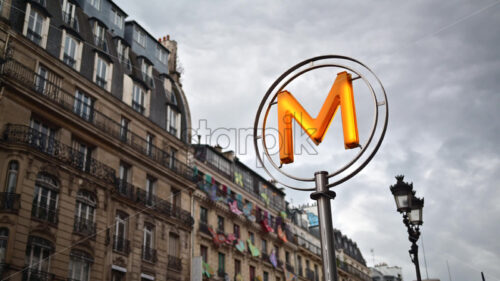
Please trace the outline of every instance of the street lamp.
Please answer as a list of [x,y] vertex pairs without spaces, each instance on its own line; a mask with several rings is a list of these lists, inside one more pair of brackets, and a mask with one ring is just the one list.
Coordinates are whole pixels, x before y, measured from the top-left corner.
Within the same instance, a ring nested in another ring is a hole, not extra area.
[[417,281],[421,281],[420,268],[418,258],[418,245],[416,244],[420,235],[420,227],[423,223],[422,214],[423,214],[424,198],[417,198],[413,189],[413,183],[409,184],[403,181],[404,175],[400,175],[396,176],[397,182],[396,184],[390,187],[390,189],[396,201],[397,211],[403,214],[403,222],[407,228],[410,242],[412,243],[411,247],[409,251],[410,257],[416,268]]

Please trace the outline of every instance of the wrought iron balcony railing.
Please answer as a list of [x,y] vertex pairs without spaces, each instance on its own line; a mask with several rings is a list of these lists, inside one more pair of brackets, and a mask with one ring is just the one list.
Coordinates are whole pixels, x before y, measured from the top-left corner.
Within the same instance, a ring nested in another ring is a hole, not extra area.
[[199,222],[199,231],[208,235],[212,235],[211,234],[209,230],[209,228],[207,224],[203,222]]
[[5,192],[1,192],[0,195],[0,211],[15,212],[17,212],[20,208],[20,194]]
[[308,268],[306,268],[306,279],[311,281],[315,281],[315,272]]
[[74,224],[74,231],[79,234],[86,236],[94,236],[96,233],[96,223],[92,220],[90,220],[76,216],[75,215]]
[[156,250],[146,246],[143,246],[142,249],[142,259],[145,261],[152,263],[156,263],[157,259],[157,254]]
[[32,206],[32,217],[54,224],[58,224],[58,212],[57,208],[50,207],[41,205],[38,203],[34,202]]
[[66,54],[64,54],[63,57],[63,62],[72,68],[75,68],[76,62],[76,60],[72,57]]
[[218,277],[224,278],[226,274],[226,272],[222,269],[218,269],[217,274]]
[[145,107],[141,104],[135,101],[132,101],[132,108],[136,111],[141,114],[144,114],[145,112]]
[[144,190],[136,187],[136,201],[141,203],[149,207],[154,210],[159,212],[169,217],[175,218],[185,225],[191,228],[194,223],[194,220],[190,213],[178,207],[174,206],[170,203],[153,195],[149,194]]
[[[175,165],[171,165],[170,154],[153,145],[149,155],[147,149],[148,144],[146,139],[134,133],[129,131],[123,140],[124,136],[120,134],[121,128],[121,124],[108,117],[107,115],[95,109],[91,110],[91,117],[84,121],[90,123],[103,133],[116,139],[121,141],[136,151],[148,157],[162,166],[191,181],[194,181],[193,174],[193,169],[180,161],[175,161]],[[20,84],[35,91],[36,93],[72,114],[76,114],[74,110],[75,100],[75,95],[64,90],[59,82],[54,83],[39,75],[31,69],[16,61],[11,59],[3,64],[1,75],[2,79],[11,79]]]
[[154,82],[152,77],[146,73],[144,72],[142,72],[143,81],[150,87],[154,87]]
[[182,271],[182,259],[181,259],[178,257],[170,255],[168,255],[168,269],[170,269],[176,271]]
[[36,269],[29,268],[23,271],[23,281],[50,281],[54,280],[54,274]]
[[287,263],[286,264],[286,270],[290,272],[295,273],[294,267],[291,265]]
[[3,141],[10,143],[26,145],[43,153],[55,158],[65,164],[90,174],[95,177],[111,183],[115,183],[115,170],[91,157],[86,157],[80,152],[67,145],[61,143],[57,140],[27,126],[21,125],[16,125],[8,124],[3,134]]
[[337,260],[337,262],[338,268],[346,272],[356,276],[362,280],[365,281],[370,281],[371,279],[369,275],[363,272],[349,264],[348,263]]
[[131,184],[124,180],[122,180],[118,179],[115,186],[118,193],[119,194],[124,197],[130,200],[135,201],[135,192],[134,194],[135,187]]
[[106,89],[107,82],[106,79],[98,76],[96,78],[96,84],[102,88]]
[[319,256],[321,256],[321,248],[311,243],[311,242],[300,236],[297,236],[298,244],[300,246],[307,249],[313,253]]
[[121,236],[114,235],[113,238],[113,250],[122,254],[127,255],[129,254],[130,250],[130,241]]
[[303,268],[299,265],[297,273],[299,277],[300,276],[303,277],[304,276],[303,273]]

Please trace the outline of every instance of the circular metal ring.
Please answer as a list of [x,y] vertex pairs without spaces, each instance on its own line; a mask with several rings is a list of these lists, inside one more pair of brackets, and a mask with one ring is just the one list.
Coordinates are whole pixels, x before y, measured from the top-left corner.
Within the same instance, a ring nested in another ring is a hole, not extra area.
[[[342,173],[352,166],[364,153],[370,145],[377,128],[378,118],[378,107],[382,105],[386,106],[383,128],[380,137],[373,150],[358,168],[347,175],[328,185],[328,187],[333,187],[351,178],[362,170],[374,156],[379,149],[386,132],[388,120],[388,105],[385,90],[377,76],[364,64],[354,59],[348,57],[335,55],[326,55],[312,58],[299,63],[294,66],[281,75],[271,86],[266,93],[258,109],[254,124],[254,145],[258,160],[268,175],[278,182],[285,186],[293,189],[307,191],[314,190],[314,188],[301,188],[292,186],[279,180],[271,174],[260,155],[260,152],[257,140],[262,137],[263,146],[266,157],[273,167],[284,176],[300,182],[313,182],[315,178],[302,178],[293,176],[281,170],[272,159],[269,154],[265,138],[265,131],[267,120],[271,107],[275,102],[278,93],[294,80],[303,74],[312,70],[324,67],[337,67],[345,69],[357,74],[361,78],[362,78],[369,89],[374,99],[375,116],[371,132],[369,138],[362,147],[361,151],[347,164],[328,175],[328,178],[332,178]],[[285,78],[298,69],[309,63],[313,64],[316,60],[337,59],[350,61],[362,66],[375,78],[383,93],[383,101],[378,102],[377,96],[366,76],[348,66],[337,64],[323,64],[309,67],[293,75],[292,77],[285,81],[269,102],[264,116],[262,130],[262,135],[258,137],[258,127],[261,113],[267,100],[274,90]]]

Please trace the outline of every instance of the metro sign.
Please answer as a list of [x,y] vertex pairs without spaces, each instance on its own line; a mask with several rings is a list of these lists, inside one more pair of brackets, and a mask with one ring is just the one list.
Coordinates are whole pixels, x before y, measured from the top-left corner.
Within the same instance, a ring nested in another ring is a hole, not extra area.
[[292,130],[292,120],[294,118],[317,146],[321,143],[339,107],[341,108],[341,114],[343,131],[345,148],[348,149],[359,147],[359,140],[354,99],[352,85],[352,80],[351,75],[344,71],[337,74],[336,78],[325,101],[322,106],[316,118],[311,117],[309,114],[290,92],[285,90],[278,93],[277,97],[278,111],[278,129],[280,136],[280,158],[281,164],[288,164],[294,161],[293,141]]

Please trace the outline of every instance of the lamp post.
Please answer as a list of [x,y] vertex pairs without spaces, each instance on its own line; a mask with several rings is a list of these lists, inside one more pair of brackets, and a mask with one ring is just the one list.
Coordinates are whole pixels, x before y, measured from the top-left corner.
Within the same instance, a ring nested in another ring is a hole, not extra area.
[[413,183],[409,184],[403,181],[404,177],[404,175],[396,176],[397,183],[389,188],[390,189],[396,201],[397,211],[403,214],[403,222],[407,228],[410,242],[412,243],[411,247],[409,251],[410,257],[416,268],[417,281],[421,281],[421,277],[418,256],[418,245],[416,244],[420,235],[420,227],[423,223],[422,216],[422,211],[424,204],[424,199],[417,198],[413,189]]

